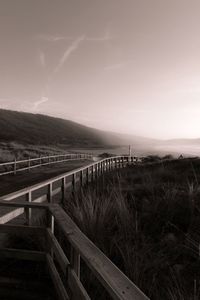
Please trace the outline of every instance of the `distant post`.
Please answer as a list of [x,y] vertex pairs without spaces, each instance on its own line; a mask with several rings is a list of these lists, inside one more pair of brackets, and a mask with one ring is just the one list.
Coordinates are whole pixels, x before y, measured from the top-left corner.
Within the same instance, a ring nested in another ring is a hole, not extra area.
[[14,175],[15,175],[17,171],[17,166],[16,159],[15,157],[14,164]]
[[129,145],[129,156],[131,156],[131,145]]
[[29,156],[28,163],[28,171],[30,172],[31,161]]
[[129,159],[128,160],[130,164],[131,162],[131,145],[129,145]]

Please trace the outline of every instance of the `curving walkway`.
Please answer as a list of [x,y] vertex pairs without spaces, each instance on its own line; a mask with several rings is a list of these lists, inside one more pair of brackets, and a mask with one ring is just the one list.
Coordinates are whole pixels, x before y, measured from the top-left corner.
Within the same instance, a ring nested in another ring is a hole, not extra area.
[[[72,193],[80,187],[96,179],[104,173],[118,168],[122,168],[131,163],[135,163],[134,158],[126,156],[119,156],[105,159],[57,176],[45,181],[23,189],[0,198],[0,207],[9,207],[12,211],[0,217],[0,233],[10,234],[14,232],[20,235],[28,235],[33,234],[40,235],[45,242],[43,248],[39,251],[35,251],[19,249],[10,249],[0,248],[0,257],[11,257],[16,259],[45,261],[57,294],[57,299],[63,300],[72,299],[76,299],[89,300],[90,298],[81,281],[82,260],[91,271],[93,275],[101,284],[113,299],[120,300],[146,300],[148,299],[137,286],[136,286],[84,235],[62,208],[60,204],[67,197],[67,193]],[[42,226],[35,227],[33,209],[41,210],[46,218],[46,223]],[[15,220],[22,215],[24,216],[23,225],[16,225]],[[63,249],[63,237],[67,244]],[[22,200],[18,201],[19,197]]]

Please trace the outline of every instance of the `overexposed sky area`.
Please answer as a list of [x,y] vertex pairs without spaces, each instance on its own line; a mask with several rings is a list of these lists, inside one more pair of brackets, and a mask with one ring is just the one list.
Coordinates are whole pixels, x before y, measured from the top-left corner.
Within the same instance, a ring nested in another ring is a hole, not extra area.
[[189,138],[200,137],[200,0],[54,0],[0,0],[0,108],[2,108],[46,114],[76,121],[83,124],[100,129],[157,138]]

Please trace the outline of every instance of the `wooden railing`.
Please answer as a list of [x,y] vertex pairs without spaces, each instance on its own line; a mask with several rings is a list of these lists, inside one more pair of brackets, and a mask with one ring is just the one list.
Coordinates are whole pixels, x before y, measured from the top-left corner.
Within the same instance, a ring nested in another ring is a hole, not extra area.
[[[78,187],[93,181],[99,176],[105,172],[118,168],[125,167],[128,163],[132,163],[136,161],[136,157],[122,156],[115,156],[117,157],[106,158],[102,160],[92,163],[88,165],[60,175],[37,184],[28,187],[1,197],[0,198],[1,201],[3,199],[8,201],[15,200],[25,201],[32,202],[42,202],[47,201],[51,204],[53,200],[53,197],[57,197],[59,202],[65,199],[67,194],[75,191]],[[5,223],[22,214],[24,211],[21,207],[21,209],[12,210],[4,214],[0,214],[0,224]]]
[[[39,235],[44,238],[46,247],[41,251],[36,251],[11,248],[0,248],[0,257],[13,258],[23,260],[27,260],[46,261],[50,275],[59,299],[62,300],[72,299],[89,300],[90,298],[81,280],[80,270],[82,265],[81,261],[83,261],[110,295],[112,299],[121,300],[145,300],[150,299],[132,282],[103,254],[101,250],[94,245],[80,230],[77,226],[61,207],[60,205],[56,204],[19,203],[9,202],[1,200],[0,207],[5,206],[28,210],[34,208],[45,211],[47,223],[43,226],[38,227],[29,225],[7,225],[9,224],[0,225],[0,233],[12,233],[19,234],[21,238],[24,235]],[[69,243],[71,256],[67,257],[66,252],[55,233],[56,231],[62,234]],[[27,224],[29,221],[27,214]]]
[[[124,275],[80,230],[58,203],[66,198],[67,193],[72,192],[79,187],[96,179],[105,172],[118,168],[124,167],[129,163],[135,163],[135,158],[127,156],[119,156],[104,159],[73,171],[65,173],[54,178],[2,197],[0,199],[0,207],[6,207],[10,210],[0,217],[0,232],[9,233],[15,232],[21,234],[37,233],[43,236],[46,240],[47,247],[42,251],[28,251],[16,249],[10,249],[0,248],[0,253],[1,257],[13,257],[23,259],[42,260],[46,260],[47,265],[58,295],[60,300],[75,299],[89,300],[90,298],[82,283],[80,272],[83,261],[102,285],[107,291],[113,299],[120,300],[144,300],[148,299],[139,288]],[[45,211],[47,223],[44,227],[33,227],[34,219],[33,209]],[[66,252],[56,233],[61,231],[70,246],[70,255],[66,255]],[[24,214],[24,225],[14,225],[14,217]],[[12,224],[4,224],[12,220]],[[45,201],[47,203],[36,203]]]
[[10,162],[8,162],[0,163],[0,176],[5,175],[12,174],[16,174],[16,173],[21,171],[30,170],[34,168],[52,164],[59,163],[71,160],[90,159],[92,159],[93,155],[91,154],[84,153],[72,154],[66,153],[68,154],[55,155],[41,156],[37,158],[32,158],[21,160],[17,160]]

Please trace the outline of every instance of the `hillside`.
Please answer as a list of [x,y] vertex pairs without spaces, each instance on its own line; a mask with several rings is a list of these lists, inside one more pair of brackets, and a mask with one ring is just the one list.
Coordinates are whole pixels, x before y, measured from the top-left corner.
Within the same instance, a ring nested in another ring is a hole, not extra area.
[[87,127],[71,121],[47,116],[43,115],[20,112],[5,110],[0,109],[0,140],[4,142],[15,142],[23,144],[55,145],[80,146],[103,146],[105,142],[100,131]]
[[132,144],[132,153],[139,155],[158,154],[162,155],[170,153],[174,155],[186,154],[187,155],[199,155],[200,151],[200,139],[183,139],[161,140],[153,139],[137,136],[103,131],[88,127],[69,120],[62,119],[39,114],[34,114],[0,109],[0,143],[4,143],[8,144],[13,142],[18,144],[40,146],[55,146],[61,148],[74,148],[78,149],[82,148],[91,149],[111,149],[112,153],[115,153],[113,148],[125,146],[124,149],[119,149],[118,153],[127,153],[129,144]]
[[99,148],[106,147],[127,145],[132,144],[136,147],[138,147],[156,144],[156,140],[136,136],[126,135],[111,132],[107,132],[85,126],[72,121],[39,114],[34,114],[0,109],[0,142],[14,142],[22,144],[37,145],[61,145],[73,148],[83,147],[90,148],[95,147]]

